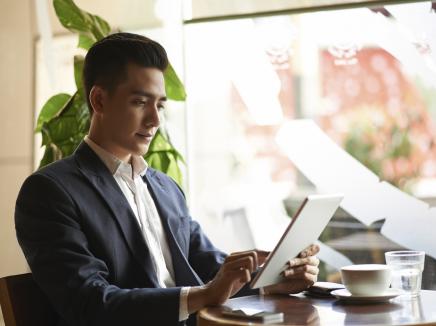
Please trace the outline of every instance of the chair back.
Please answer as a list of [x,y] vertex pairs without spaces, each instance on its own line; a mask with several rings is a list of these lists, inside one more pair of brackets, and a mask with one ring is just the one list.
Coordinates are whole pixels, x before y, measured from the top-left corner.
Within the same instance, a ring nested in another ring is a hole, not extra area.
[[6,326],[53,326],[57,325],[58,317],[45,295],[41,290],[33,279],[32,274],[28,274],[16,275],[0,278],[0,302],[4,320]]

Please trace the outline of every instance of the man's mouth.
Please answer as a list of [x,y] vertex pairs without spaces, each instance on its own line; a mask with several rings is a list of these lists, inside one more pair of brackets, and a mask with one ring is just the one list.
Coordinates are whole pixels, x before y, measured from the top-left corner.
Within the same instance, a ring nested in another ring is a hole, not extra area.
[[137,136],[145,140],[151,140],[153,138],[153,134],[151,133],[136,133],[136,137]]

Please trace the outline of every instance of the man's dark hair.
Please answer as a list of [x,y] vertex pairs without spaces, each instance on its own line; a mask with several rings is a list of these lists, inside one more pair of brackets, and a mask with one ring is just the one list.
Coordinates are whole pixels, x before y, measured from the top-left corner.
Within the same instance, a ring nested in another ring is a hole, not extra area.
[[94,85],[98,85],[111,92],[126,78],[126,68],[128,63],[133,63],[143,67],[152,67],[164,72],[168,65],[168,59],[165,49],[158,43],[144,36],[130,33],[116,33],[108,36],[95,43],[89,50],[85,58],[83,73],[84,86],[87,102],[91,116],[93,112],[89,99],[89,95],[91,90]]

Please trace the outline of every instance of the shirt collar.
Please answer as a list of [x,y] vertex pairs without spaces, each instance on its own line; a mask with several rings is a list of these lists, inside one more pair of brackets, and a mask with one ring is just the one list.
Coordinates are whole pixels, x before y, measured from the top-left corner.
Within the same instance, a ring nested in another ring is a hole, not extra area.
[[133,175],[137,175],[144,176],[146,172],[148,167],[147,163],[142,156],[134,155],[131,156],[131,163],[126,163],[121,160],[95,143],[87,134],[84,139],[85,143],[89,145],[91,148],[103,162],[107,167],[112,175],[114,175],[118,172],[127,175],[132,179],[132,168],[133,170]]

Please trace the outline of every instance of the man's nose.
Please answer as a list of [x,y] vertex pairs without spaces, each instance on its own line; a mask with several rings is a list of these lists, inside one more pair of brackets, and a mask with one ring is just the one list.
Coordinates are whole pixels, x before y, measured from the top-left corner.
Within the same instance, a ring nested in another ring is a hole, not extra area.
[[160,118],[159,109],[156,105],[152,105],[148,111],[148,113],[145,118],[145,121],[144,121],[147,126],[159,127],[160,125]]

